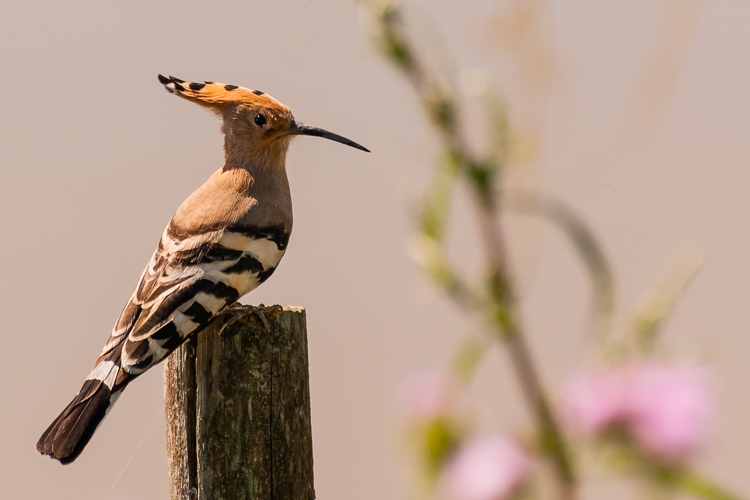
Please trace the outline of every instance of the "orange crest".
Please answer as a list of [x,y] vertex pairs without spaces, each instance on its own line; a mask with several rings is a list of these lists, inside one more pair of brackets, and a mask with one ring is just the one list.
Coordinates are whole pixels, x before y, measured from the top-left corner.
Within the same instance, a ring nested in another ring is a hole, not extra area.
[[234,85],[207,81],[201,83],[185,81],[172,76],[166,77],[158,74],[159,80],[169,92],[207,107],[216,107],[228,104],[245,104],[249,106],[266,108],[284,114],[288,113],[290,109],[271,96],[259,90],[254,90]]

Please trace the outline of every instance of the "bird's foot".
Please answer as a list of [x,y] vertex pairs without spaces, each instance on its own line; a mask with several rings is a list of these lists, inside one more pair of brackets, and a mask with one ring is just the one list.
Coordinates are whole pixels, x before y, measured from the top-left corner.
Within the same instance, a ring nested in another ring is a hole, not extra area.
[[[271,327],[264,313],[258,308],[253,307],[251,310],[261,321],[263,324],[267,333],[271,333]],[[262,303],[261,306],[262,308]]]
[[260,308],[252,307],[249,308],[240,304],[235,302],[226,309],[223,313],[226,318],[218,333],[219,335],[223,335],[224,331],[230,326],[236,323],[240,318],[244,316],[249,312],[255,315],[261,322],[265,328],[266,332],[270,332],[271,328],[270,324],[261,309],[263,306],[261,303]]
[[244,315],[245,311],[245,307],[239,303],[235,302],[228,307],[224,310],[223,314],[226,318],[218,333],[218,335],[222,336],[225,330],[229,327],[233,325]]

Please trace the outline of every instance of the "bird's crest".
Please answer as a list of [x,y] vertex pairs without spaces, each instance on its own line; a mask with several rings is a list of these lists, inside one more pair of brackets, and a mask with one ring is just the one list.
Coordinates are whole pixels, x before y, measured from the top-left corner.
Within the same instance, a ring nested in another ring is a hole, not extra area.
[[201,83],[185,81],[172,76],[166,77],[159,73],[158,78],[167,91],[207,107],[215,107],[227,104],[244,104],[252,106],[260,106],[273,109],[286,110],[285,106],[269,95],[259,90],[254,90],[234,85],[207,81]]

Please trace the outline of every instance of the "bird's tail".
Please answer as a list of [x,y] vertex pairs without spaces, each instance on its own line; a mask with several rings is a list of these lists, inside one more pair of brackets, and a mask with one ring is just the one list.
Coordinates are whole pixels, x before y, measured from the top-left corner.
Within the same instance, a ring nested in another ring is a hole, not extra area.
[[[63,464],[71,463],[78,457],[124,388],[124,384],[111,390],[111,385],[106,383],[115,378],[102,377],[103,380],[92,378],[86,380],[78,394],[52,423],[42,435],[36,445],[37,451],[58,460]],[[110,361],[111,365],[107,367],[110,371],[119,371],[117,366]]]

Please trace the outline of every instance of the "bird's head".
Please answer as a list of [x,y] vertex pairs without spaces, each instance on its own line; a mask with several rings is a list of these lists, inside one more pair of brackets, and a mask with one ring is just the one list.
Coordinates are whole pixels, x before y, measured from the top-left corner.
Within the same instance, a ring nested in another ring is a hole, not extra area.
[[215,82],[189,82],[173,77],[158,75],[159,80],[168,91],[212,110],[223,118],[223,131],[226,137],[227,153],[233,148],[237,148],[238,152],[257,157],[283,156],[292,138],[298,135],[306,135],[325,138],[368,152],[366,148],[346,138],[323,129],[315,127],[296,121],[290,109],[279,101],[261,91]]

